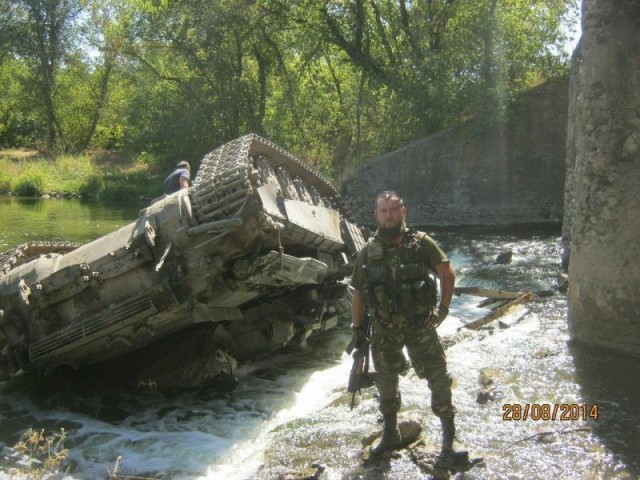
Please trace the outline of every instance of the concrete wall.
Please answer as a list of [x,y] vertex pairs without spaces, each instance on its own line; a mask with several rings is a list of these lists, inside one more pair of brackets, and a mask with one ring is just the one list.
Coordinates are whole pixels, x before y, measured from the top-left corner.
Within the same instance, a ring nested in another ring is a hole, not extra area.
[[583,0],[581,53],[582,59],[577,72],[575,123],[575,158],[574,173],[566,186],[573,192],[569,274],[569,323],[572,337],[584,343],[640,354],[640,2],[636,0]]
[[582,47],[580,41],[572,54],[569,82],[569,103],[567,127],[566,158],[565,184],[564,201],[564,211],[562,229],[562,266],[567,272],[570,254],[570,250],[571,228],[574,216],[575,163],[577,154],[576,150],[577,136],[576,132],[577,126],[576,121],[578,105],[578,98],[580,97],[579,86],[579,74],[582,63]]
[[373,199],[378,192],[389,189],[396,190],[404,197],[411,223],[434,226],[442,225],[503,224],[562,222],[565,173],[565,152],[568,99],[568,79],[562,79],[542,85],[526,94],[509,112],[510,120],[503,125],[488,129],[481,118],[412,143],[396,151],[364,163],[355,174],[343,183],[343,193],[357,220],[365,224],[372,224]]

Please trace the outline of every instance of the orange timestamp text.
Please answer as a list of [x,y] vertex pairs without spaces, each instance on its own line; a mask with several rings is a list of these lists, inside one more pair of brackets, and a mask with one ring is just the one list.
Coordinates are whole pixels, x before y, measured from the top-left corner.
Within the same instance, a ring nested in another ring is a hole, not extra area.
[[566,421],[590,420],[598,421],[600,414],[598,404],[578,403],[556,403],[552,404],[544,403],[528,403],[524,404],[515,403],[511,404],[503,404],[502,409],[503,413],[502,417],[503,421],[524,421],[529,420],[540,421]]

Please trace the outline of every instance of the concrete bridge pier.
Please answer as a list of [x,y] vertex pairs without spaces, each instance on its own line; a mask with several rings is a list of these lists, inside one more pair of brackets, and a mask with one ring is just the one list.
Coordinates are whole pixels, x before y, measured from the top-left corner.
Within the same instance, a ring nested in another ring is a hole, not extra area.
[[569,268],[569,326],[573,338],[588,345],[601,346],[640,355],[640,2],[636,0],[583,0],[582,13],[581,63],[576,73],[575,124],[568,129],[575,134],[575,156],[574,171],[568,181],[567,190],[572,189],[571,254]]

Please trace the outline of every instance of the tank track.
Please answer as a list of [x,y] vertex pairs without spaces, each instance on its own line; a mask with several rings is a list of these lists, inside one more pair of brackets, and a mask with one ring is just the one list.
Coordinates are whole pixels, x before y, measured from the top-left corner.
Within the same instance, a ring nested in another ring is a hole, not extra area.
[[66,253],[72,251],[82,245],[79,243],[64,241],[32,241],[14,247],[7,251],[0,253],[0,279],[4,276],[13,268],[25,262],[34,256],[52,253]]
[[338,209],[346,218],[351,216],[340,200],[338,192],[327,179],[307,166],[300,160],[274,143],[255,134],[249,134],[223,145],[204,157],[190,190],[194,213],[201,224],[235,216],[255,189],[265,184],[272,184],[286,199],[303,201],[315,205]]

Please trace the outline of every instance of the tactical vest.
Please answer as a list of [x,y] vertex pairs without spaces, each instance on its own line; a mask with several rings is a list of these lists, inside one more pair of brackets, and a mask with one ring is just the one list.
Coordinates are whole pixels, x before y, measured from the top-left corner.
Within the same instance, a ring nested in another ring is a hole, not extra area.
[[368,242],[363,268],[365,282],[363,286],[364,301],[372,314],[382,323],[423,323],[437,304],[437,284],[428,266],[423,263],[421,251],[424,247],[421,241],[425,234],[409,230],[405,235],[401,245],[395,247],[386,245],[380,238],[372,237]]

